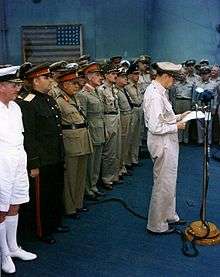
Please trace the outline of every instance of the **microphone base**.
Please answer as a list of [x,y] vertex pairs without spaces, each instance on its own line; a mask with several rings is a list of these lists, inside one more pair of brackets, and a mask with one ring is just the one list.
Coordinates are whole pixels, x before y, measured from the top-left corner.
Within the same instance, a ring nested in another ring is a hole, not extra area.
[[203,246],[212,245],[220,244],[220,231],[216,225],[214,223],[208,222],[209,228],[210,226],[210,231],[209,235],[205,238],[201,238],[203,237],[207,234],[207,230],[206,226],[201,222],[203,221],[194,221],[186,228],[185,233],[186,236],[189,241],[191,241],[195,238],[193,237],[198,237],[202,239],[195,239],[195,241],[194,242],[199,245],[205,245]]

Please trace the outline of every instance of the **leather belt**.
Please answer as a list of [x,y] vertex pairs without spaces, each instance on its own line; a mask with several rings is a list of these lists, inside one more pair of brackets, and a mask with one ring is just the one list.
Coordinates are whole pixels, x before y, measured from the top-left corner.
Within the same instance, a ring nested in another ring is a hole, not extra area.
[[191,100],[191,98],[187,98],[179,97],[181,98],[178,97],[175,99],[180,100]]
[[136,104],[132,103],[132,106],[135,107],[141,107],[143,105],[141,104]]
[[118,112],[106,112],[103,114],[108,115],[118,115]]
[[77,129],[86,128],[87,127],[85,123],[81,123],[83,124],[76,124],[66,125],[62,125],[62,129],[65,130],[73,130]]

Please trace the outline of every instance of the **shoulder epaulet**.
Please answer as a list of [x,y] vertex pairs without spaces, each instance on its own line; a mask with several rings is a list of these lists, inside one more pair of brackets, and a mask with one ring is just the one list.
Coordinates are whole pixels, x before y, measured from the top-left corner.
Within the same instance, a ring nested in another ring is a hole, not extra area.
[[34,99],[36,95],[31,93],[30,93],[25,97],[22,99],[25,101],[30,102]]
[[56,99],[61,97],[62,98],[67,102],[69,102],[69,98],[65,95],[64,96],[61,92],[59,95],[57,95]]
[[63,95],[63,99],[67,102],[69,102],[69,98],[67,96]]

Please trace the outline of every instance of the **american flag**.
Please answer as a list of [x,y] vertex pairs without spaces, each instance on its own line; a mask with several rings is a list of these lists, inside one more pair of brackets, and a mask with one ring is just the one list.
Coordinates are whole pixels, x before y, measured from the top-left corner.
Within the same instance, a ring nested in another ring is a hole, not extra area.
[[82,25],[54,25],[52,26],[23,26],[22,29],[23,58],[23,60],[36,64],[47,62],[55,62],[60,60],[71,61],[75,61],[82,53]]

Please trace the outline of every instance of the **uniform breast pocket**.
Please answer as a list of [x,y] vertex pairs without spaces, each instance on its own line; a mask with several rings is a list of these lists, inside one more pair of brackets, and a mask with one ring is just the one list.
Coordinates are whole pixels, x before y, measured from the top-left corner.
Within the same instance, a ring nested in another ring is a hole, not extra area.
[[95,97],[90,97],[89,99],[88,110],[89,108],[88,112],[92,111],[92,112],[96,111],[94,112],[99,112],[100,110],[100,101]]
[[69,130],[64,130],[63,133],[63,138],[65,150],[65,154],[69,156],[77,156],[81,154],[83,149],[82,144],[81,138],[79,134],[77,134],[77,131]]

